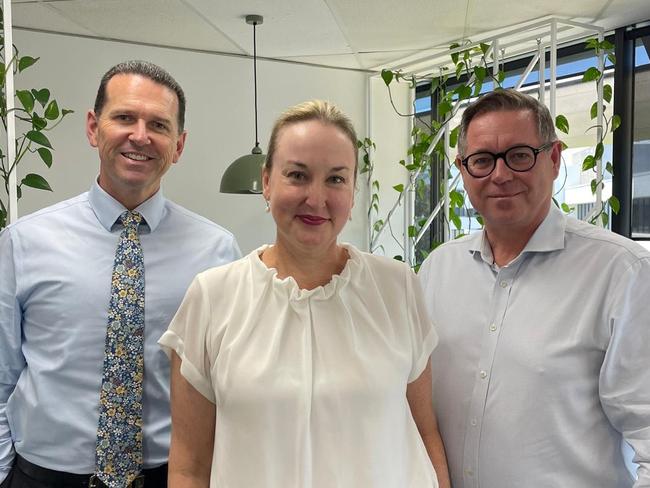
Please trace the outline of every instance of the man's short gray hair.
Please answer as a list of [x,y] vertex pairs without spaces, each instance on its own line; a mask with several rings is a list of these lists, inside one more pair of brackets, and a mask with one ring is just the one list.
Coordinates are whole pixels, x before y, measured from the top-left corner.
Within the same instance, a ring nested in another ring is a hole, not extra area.
[[468,106],[463,113],[460,125],[458,143],[459,154],[463,157],[467,156],[465,152],[467,148],[467,133],[470,123],[476,116],[491,112],[502,111],[530,111],[536,119],[538,135],[542,145],[558,139],[553,119],[547,107],[535,98],[513,89],[497,89],[486,94]]
[[177,120],[179,133],[183,132],[185,117],[185,108],[186,102],[184,93],[181,87],[169,73],[159,66],[147,61],[135,60],[120,63],[114,66],[107,71],[101,79],[94,105],[95,116],[99,116],[106,102],[106,87],[108,83],[114,76],[122,74],[130,74],[139,75],[168,88],[175,93],[178,103],[178,109]]

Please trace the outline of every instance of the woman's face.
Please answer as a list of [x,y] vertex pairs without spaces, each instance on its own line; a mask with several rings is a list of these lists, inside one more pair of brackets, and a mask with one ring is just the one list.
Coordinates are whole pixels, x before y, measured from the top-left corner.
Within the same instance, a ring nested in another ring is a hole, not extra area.
[[286,246],[309,252],[325,251],[336,244],[337,237],[349,218],[354,201],[355,171],[355,148],[345,133],[333,125],[314,120],[290,124],[279,132],[271,169],[265,169],[263,175],[263,195],[270,204],[271,212],[277,227],[277,242]]

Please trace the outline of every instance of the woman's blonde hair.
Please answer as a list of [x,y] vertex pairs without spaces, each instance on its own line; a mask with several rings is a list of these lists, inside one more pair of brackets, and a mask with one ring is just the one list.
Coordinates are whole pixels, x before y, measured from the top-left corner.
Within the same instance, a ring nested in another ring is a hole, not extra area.
[[270,138],[264,168],[270,171],[272,167],[274,154],[276,150],[278,137],[281,130],[290,125],[295,123],[307,121],[316,120],[326,124],[330,124],[341,130],[348,138],[353,146],[355,159],[355,181],[358,164],[357,134],[351,121],[337,106],[329,102],[321,100],[310,100],[291,107],[281,114],[274,124]]

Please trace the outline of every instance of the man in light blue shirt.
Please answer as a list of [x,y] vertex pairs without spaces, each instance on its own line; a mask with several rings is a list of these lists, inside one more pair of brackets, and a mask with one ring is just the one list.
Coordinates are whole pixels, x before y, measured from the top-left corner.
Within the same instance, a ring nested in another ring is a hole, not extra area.
[[[496,90],[468,106],[462,117],[457,161],[468,196],[486,223],[483,231],[444,244],[429,255],[419,272],[431,318],[441,338],[432,358],[434,401],[454,488],[650,488],[650,253],[634,242],[599,227],[566,216],[552,204],[553,183],[561,166],[561,147],[548,109],[530,96],[510,90]],[[626,460],[636,463],[632,471]]]
[[99,149],[100,175],[88,192],[20,219],[0,234],[0,472],[1,487],[22,486],[51,487],[88,484],[95,469],[95,454],[111,280],[116,247],[123,227],[118,217],[126,210],[135,210],[143,216],[139,234],[144,260],[145,282],[144,373],[142,402],[144,479],[147,486],[165,486],[170,430],[168,359],[156,344],[175,313],[189,283],[199,271],[235,260],[241,255],[232,235],[217,225],[163,198],[160,181],[170,166],[179,160],[185,143],[184,119],[185,103],[183,91],[168,73],[151,63],[131,61],[114,66],[102,79],[94,109],[87,114],[87,136],[91,145]]

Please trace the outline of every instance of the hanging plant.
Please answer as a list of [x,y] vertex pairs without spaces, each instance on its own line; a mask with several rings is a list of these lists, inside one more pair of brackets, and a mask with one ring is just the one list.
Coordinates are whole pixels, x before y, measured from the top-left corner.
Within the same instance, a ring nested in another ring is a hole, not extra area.
[[[14,112],[16,123],[16,141],[15,160],[8,160],[5,146],[0,148],[0,176],[4,185],[4,194],[9,195],[9,176],[25,159],[29,155],[38,160],[48,168],[53,164],[53,147],[46,133],[50,131],[60,123],[65,116],[74,111],[66,109],[61,109],[48,88],[18,89],[15,94],[16,102]],[[21,56],[17,48],[13,45],[13,52],[8,56],[4,49],[4,25],[0,39],[0,66],[2,73],[0,80],[0,116],[5,132],[4,138],[6,142],[7,121],[8,115],[6,105],[6,77],[11,69],[14,75],[18,75],[36,64],[39,58],[25,55]],[[17,198],[23,197],[23,188],[28,187],[41,190],[52,191],[51,186],[43,176],[35,172],[26,174],[17,185]],[[0,193],[0,230],[6,226],[8,215],[8,202]],[[0,19],[3,12],[0,8]]]

